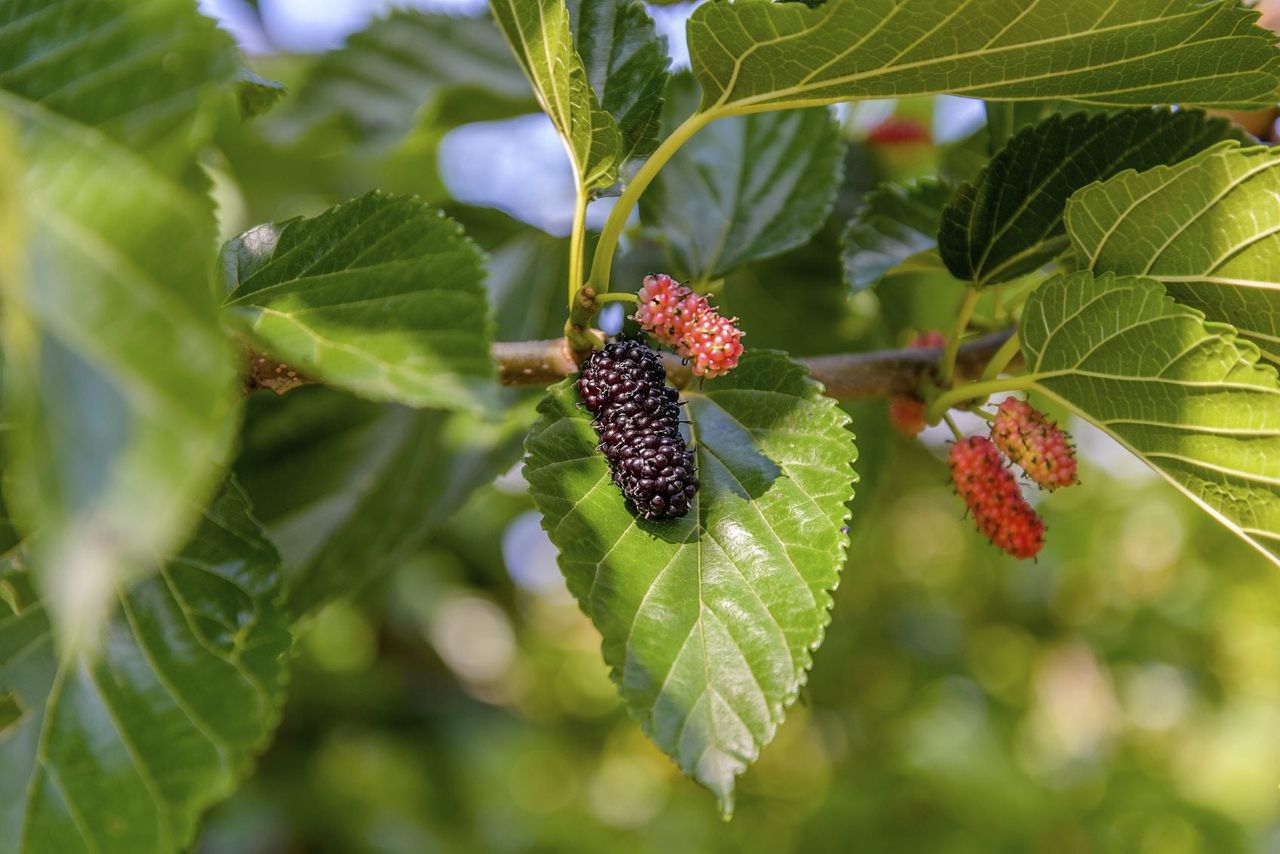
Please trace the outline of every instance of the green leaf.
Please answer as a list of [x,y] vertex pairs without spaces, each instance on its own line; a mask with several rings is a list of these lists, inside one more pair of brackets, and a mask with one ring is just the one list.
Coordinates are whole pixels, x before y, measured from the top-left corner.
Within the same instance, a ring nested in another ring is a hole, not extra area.
[[[683,145],[666,164],[641,199],[641,216],[646,225],[664,237],[670,247],[681,272],[699,280],[708,280],[757,259],[768,257],[805,243],[826,220],[840,185],[845,148],[836,121],[826,109],[761,114],[725,120],[705,129]],[[677,75],[668,89],[667,124],[673,126],[693,111],[698,98],[696,84],[690,75]]]
[[563,334],[565,311],[561,296],[568,278],[568,240],[552,237],[531,229],[525,229],[520,234],[498,247],[490,257],[487,283],[499,337],[505,342],[558,337]]
[[682,519],[650,524],[631,514],[612,482],[588,414],[580,410],[572,378],[554,386],[540,407],[543,416],[528,438],[525,474],[573,595],[602,634],[604,655],[625,701],[651,738],[688,774],[715,792],[726,815],[732,810],[734,782],[772,738],[805,679],[813,651],[821,641],[847,540],[844,531],[856,453],[845,415],[798,366],[779,353],[752,350],[734,373],[685,396],[701,486],[692,512]]
[[152,168],[170,175],[186,174],[192,165],[193,136],[205,133],[220,94],[228,92],[240,68],[233,42],[208,19],[199,15],[189,0],[10,0],[0,5],[0,91],[95,129],[133,150],[146,151]]
[[487,484],[517,461],[523,437],[534,420],[533,405],[513,405],[504,420],[489,423],[470,415],[373,404],[321,387],[306,387],[283,396],[255,395],[244,437],[244,451],[237,465],[239,476],[284,560],[288,610],[295,615],[303,614],[390,571],[437,526],[458,509],[475,488]]
[[370,399],[449,409],[482,409],[493,405],[496,389],[482,255],[457,224],[415,197],[389,196],[375,192],[337,206],[315,218],[258,226],[227,244],[222,253],[227,310],[243,322],[261,348],[307,374]]
[[589,82],[582,60],[575,48],[565,0],[490,0],[490,8],[532,85],[539,102],[564,141],[581,189],[586,192],[607,189],[615,182],[623,150],[623,141],[617,125],[610,113],[601,108]]
[[26,230],[6,239],[9,265],[0,284],[5,320],[4,403],[7,451],[11,464],[5,494],[24,531],[41,530],[33,562],[44,590],[60,589],[74,573],[81,596],[52,602],[61,630],[92,632],[110,585],[150,565],[153,556],[178,546],[216,486],[236,428],[234,413],[240,397],[234,354],[221,328],[209,275],[215,231],[211,202],[171,179],[189,179],[199,138],[192,130],[218,93],[190,75],[217,71],[225,39],[188,4],[142,2],[123,12],[117,3],[7,4],[0,16],[0,113],[14,129],[0,149],[11,161],[13,221]]
[[992,101],[985,103],[987,136],[990,154],[995,156],[1019,132],[1028,127],[1034,126],[1056,114],[1071,114],[1079,112],[1104,113],[1108,108],[1089,108],[1070,101],[1056,100],[1031,100],[1007,102]]
[[1201,310],[1211,319],[1229,322],[1260,346],[1267,358],[1280,362],[1280,203],[1280,150],[1266,147],[1244,148],[1229,141],[1175,166],[1119,175],[1104,184],[1091,186],[1076,194],[1067,207],[1067,223],[1079,265],[1100,272],[1148,276],[1162,282],[1177,300]]
[[445,97],[455,93],[473,99],[487,94],[510,104],[512,115],[532,108],[528,84],[500,32],[489,19],[464,18],[409,10],[395,10],[352,36],[343,47],[324,54],[300,87],[295,98],[270,121],[271,134],[283,140],[294,140],[318,127],[332,122],[348,130],[353,141],[377,146],[397,141],[439,108]]
[[273,108],[286,94],[286,87],[281,83],[263,78],[246,69],[241,71],[236,85],[237,99],[241,117],[246,120],[264,114]]
[[950,186],[936,179],[921,179],[905,185],[886,183],[867,195],[863,207],[849,224],[843,236],[845,279],[855,293],[870,287],[895,270],[903,268],[937,270],[942,266],[937,254],[937,236],[943,208],[952,194]]
[[1065,99],[1117,106],[1177,103],[1240,109],[1273,105],[1280,76],[1275,34],[1253,25],[1258,15],[1232,0],[1205,3],[1194,0],[1078,0],[1069,4],[1020,0],[829,0],[813,10],[797,3],[713,2],[699,6],[688,23],[689,45],[693,68],[704,89],[703,108],[716,116],[861,99],[949,93],[991,99]]
[[1280,388],[1274,368],[1257,365],[1258,350],[1225,324],[1206,322],[1198,311],[1173,302],[1159,283],[1150,279],[1081,273],[1052,279],[1032,294],[1023,311],[1021,330],[1024,357],[1033,389],[1048,395],[1113,436],[1207,512],[1276,563],[1280,565]]
[[192,542],[145,581],[111,590],[118,609],[102,629],[97,657],[59,655],[45,605],[38,601],[21,550],[0,561],[0,588],[14,592],[11,597],[0,595],[0,697],[8,697],[19,713],[0,733],[0,850],[17,853],[82,851],[165,854],[190,847],[201,811],[232,793],[279,720],[291,634],[277,601],[280,591],[279,558],[250,514],[243,496],[231,486],[209,508]]
[[1075,114],[1065,118],[1056,115],[1019,133],[991,162],[973,184],[964,184],[944,210],[939,242],[942,257],[954,276],[980,286],[1011,280],[1040,268],[1062,254],[1070,245],[1063,218],[1068,199],[1079,189],[1128,169],[1146,169],[1163,164],[1173,164],[1237,133],[1225,119],[1211,119],[1197,111],[1170,112],[1141,109],[1112,115]]
[[649,155],[658,144],[669,60],[664,39],[659,38],[642,2],[638,0],[568,0],[572,32],[590,84],[602,108],[614,118],[621,135],[620,163]]

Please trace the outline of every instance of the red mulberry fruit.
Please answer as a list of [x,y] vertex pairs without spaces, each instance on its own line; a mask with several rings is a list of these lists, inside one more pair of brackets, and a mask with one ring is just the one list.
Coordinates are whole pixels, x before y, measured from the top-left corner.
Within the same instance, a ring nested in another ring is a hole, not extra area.
[[619,486],[633,511],[650,521],[686,516],[698,489],[694,453],[688,449],[680,432],[678,391],[666,384],[666,376],[659,354],[638,342],[622,339],[593,352],[582,367],[577,386],[586,408],[596,416],[593,424],[601,441],[599,446],[609,464],[615,484]]
[[645,277],[638,295],[639,303],[634,319],[659,341],[673,348],[677,354],[690,361],[693,374],[702,377],[715,377],[727,373],[737,366],[743,347],[740,340],[744,333],[736,327],[736,318],[722,317],[705,297],[697,294],[665,274],[654,274]]
[[1068,435],[1027,402],[1014,397],[1008,397],[999,405],[991,433],[991,438],[1003,453],[1044,489],[1051,490],[1077,483],[1077,460]]
[[1015,478],[1004,466],[998,450],[990,440],[984,437],[971,437],[957,442],[951,447],[948,462],[957,491],[971,511],[978,529],[994,544],[1009,554],[1019,558],[1033,558],[1043,548],[1044,522],[1022,495]]

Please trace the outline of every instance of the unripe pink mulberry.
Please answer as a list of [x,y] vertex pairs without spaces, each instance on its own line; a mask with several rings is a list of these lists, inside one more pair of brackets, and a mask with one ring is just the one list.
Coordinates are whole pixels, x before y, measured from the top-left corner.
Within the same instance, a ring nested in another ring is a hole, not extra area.
[[737,366],[743,347],[740,340],[744,333],[735,326],[736,318],[723,318],[705,297],[697,294],[665,274],[654,274],[645,277],[638,295],[639,304],[634,319],[659,341],[673,348],[678,355],[690,361],[692,373],[697,376],[714,377],[727,373]]
[[1077,483],[1077,460],[1068,435],[1027,402],[1014,397],[1008,397],[999,405],[990,435],[1000,450],[1042,488],[1052,490]]
[[[892,425],[902,434],[910,437],[918,434],[926,427],[924,402],[916,396],[896,395],[890,398],[889,415]],[[915,338],[909,346],[914,349],[919,348],[932,348],[945,346],[945,337],[938,331],[928,331]]]
[[1044,522],[1023,496],[1013,475],[1006,469],[995,445],[986,437],[971,437],[952,444],[948,462],[956,489],[969,508],[979,530],[1001,549],[1018,558],[1033,558],[1043,548]]

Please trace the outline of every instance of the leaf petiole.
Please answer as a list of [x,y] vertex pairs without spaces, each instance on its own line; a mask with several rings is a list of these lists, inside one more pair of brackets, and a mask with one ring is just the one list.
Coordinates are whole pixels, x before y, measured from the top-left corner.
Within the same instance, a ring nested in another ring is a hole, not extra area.
[[1011,391],[1023,391],[1033,388],[1036,384],[1036,375],[1026,375],[1017,377],[1008,377],[965,384],[944,392],[932,401],[927,410],[926,419],[927,423],[937,423],[949,409],[971,400],[984,400],[994,394]]

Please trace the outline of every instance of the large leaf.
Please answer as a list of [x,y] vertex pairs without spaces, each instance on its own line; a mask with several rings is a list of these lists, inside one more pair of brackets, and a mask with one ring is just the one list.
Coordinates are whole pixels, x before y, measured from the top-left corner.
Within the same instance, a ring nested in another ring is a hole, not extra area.
[[866,196],[864,205],[848,226],[843,236],[845,279],[855,293],[874,285],[890,272],[906,266],[916,270],[937,270],[942,265],[937,256],[937,236],[943,209],[951,195],[951,187],[937,179],[922,179],[906,185],[891,183],[883,185]]
[[589,81],[603,109],[613,116],[621,135],[620,163],[649,155],[657,145],[669,62],[664,39],[659,38],[641,0],[569,0],[568,4],[575,41]]
[[0,4],[0,90],[97,130],[133,150],[145,150],[153,169],[171,174],[187,173],[191,169],[193,136],[208,116],[219,93],[228,96],[240,68],[232,41],[211,20],[198,15],[190,0],[8,0]]
[[1080,273],[1053,279],[1039,288],[1025,305],[1021,330],[1024,358],[1035,389],[1055,399],[1110,434],[1209,513],[1272,560],[1280,565],[1280,388],[1274,368],[1257,365],[1258,350],[1224,324],[1206,322],[1198,311],[1173,302],[1159,283],[1149,279]]
[[97,618],[113,583],[178,545],[216,485],[235,427],[232,415],[239,396],[234,355],[220,328],[208,272],[216,234],[211,201],[182,187],[190,181],[206,112],[231,92],[217,88],[224,71],[228,82],[236,69],[229,41],[185,1],[146,0],[138,3],[104,2],[7,3],[0,7],[0,114],[8,115],[17,137],[0,146],[0,156],[14,157],[12,197],[27,233],[11,241],[3,282],[5,341],[4,415],[14,428],[5,435],[12,466],[6,487],[12,508],[26,531],[38,527],[43,535],[34,560],[44,589],[66,594],[49,603],[65,629]]
[[1128,169],[1145,169],[1175,163],[1237,133],[1225,119],[1210,119],[1200,112],[1139,109],[1112,115],[1075,114],[1065,118],[1055,115],[1017,134],[992,160],[973,184],[964,184],[944,210],[938,245],[943,259],[955,277],[982,285],[1007,281],[1042,267],[1070,246],[1062,216],[1069,198],[1079,189]]
[[679,520],[649,523],[629,513],[611,478],[588,415],[580,410],[572,379],[553,387],[541,406],[542,418],[528,438],[525,474],[572,593],[603,636],[603,653],[629,709],[640,719],[648,735],[690,775],[716,792],[725,813],[731,812],[734,782],[771,739],[804,681],[812,653],[821,640],[847,539],[842,529],[852,493],[854,447],[845,416],[804,371],[781,354],[757,351],[745,356],[736,372],[685,396],[701,486],[691,514]]
[[233,486],[212,504],[191,543],[144,582],[111,590],[119,609],[102,630],[97,657],[67,656],[56,648],[47,610],[37,597],[20,551],[0,562],[0,697],[14,704],[19,716],[0,727],[0,850],[22,854],[81,851],[127,854],[165,854],[190,847],[201,810],[231,794],[278,720],[292,635],[276,602],[280,592],[277,554],[250,516],[242,496]]
[[452,514],[476,488],[490,482],[519,459],[521,441],[534,419],[533,405],[515,404],[504,421],[486,422],[470,415],[373,404],[325,388],[309,386],[280,397],[259,394],[253,402],[244,438],[245,449],[237,465],[239,476],[283,557],[289,612],[302,614],[393,569],[429,532]]
[[1172,167],[1119,175],[1106,183],[1084,189],[1071,200],[1067,210],[1067,224],[1080,266],[1099,271],[1148,276],[1165,283],[1169,292],[1180,301],[1200,309],[1211,319],[1228,322],[1257,343],[1271,360],[1280,359],[1280,150],[1260,147],[1242,148],[1230,141]]
[[[667,240],[682,273],[705,281],[749,262],[801,245],[826,221],[839,186],[845,150],[838,126],[828,110],[822,109],[769,113],[720,121],[685,143],[664,167],[640,201],[643,221]],[[688,74],[674,77],[668,91],[667,124],[674,125],[694,110],[698,98],[696,82]]]
[[613,117],[601,107],[591,86],[581,58],[575,48],[565,0],[490,0],[490,8],[532,85],[539,102],[563,140],[581,189],[586,192],[606,189],[615,182],[623,150],[622,138]]
[[482,255],[457,224],[415,197],[389,196],[375,192],[335,207],[318,217],[258,226],[227,244],[222,257],[228,310],[246,324],[258,346],[312,376],[371,399],[450,409],[478,409],[490,406],[496,393]]
[[514,111],[531,108],[528,84],[493,21],[398,9],[352,36],[343,47],[325,54],[300,87],[296,97],[270,121],[270,129],[277,138],[292,139],[330,121],[346,128],[355,141],[377,145],[397,141],[440,106],[445,97],[453,92],[473,99],[487,94],[510,103]]
[[692,66],[704,88],[703,108],[717,115],[832,103],[845,100],[948,93],[993,99],[1064,99],[1119,106],[1176,103],[1235,108],[1270,106],[1275,100],[1280,64],[1275,35],[1252,24],[1258,16],[1233,0],[1076,0],[1070,3],[1017,0],[831,0],[812,9],[798,3],[710,2],[696,9],[688,25]]

